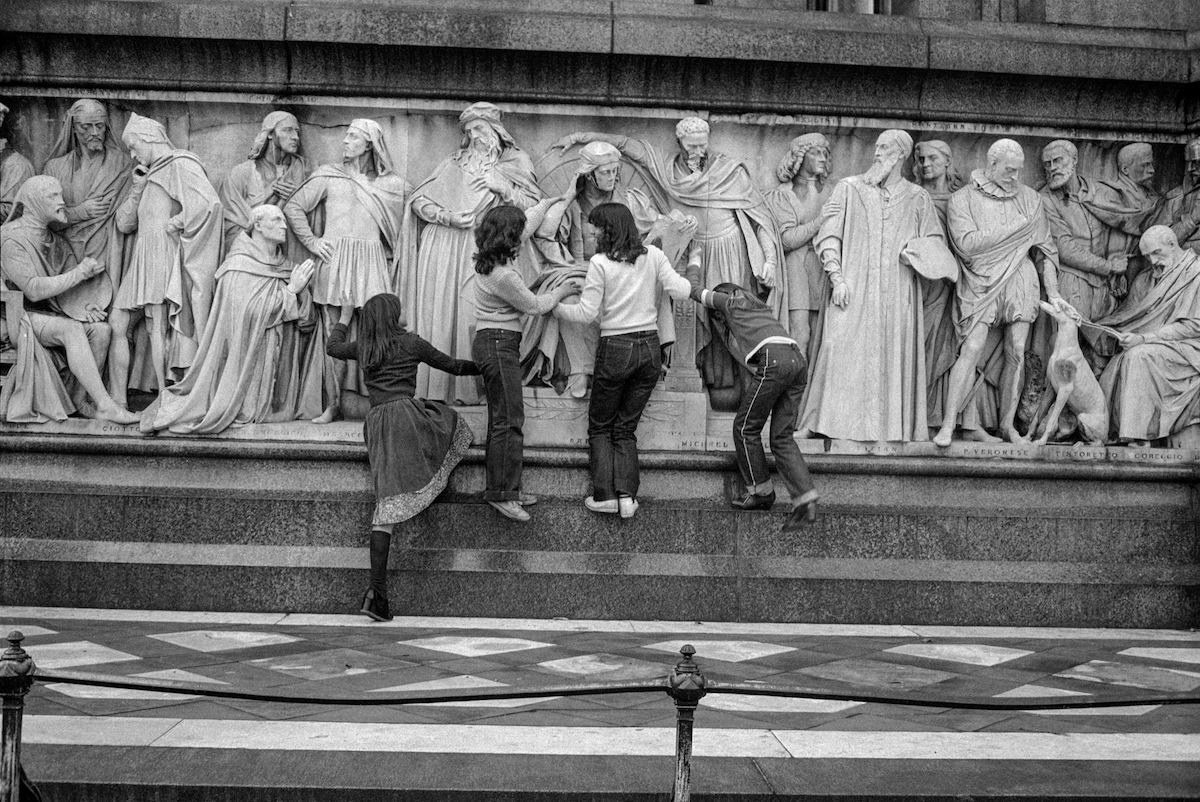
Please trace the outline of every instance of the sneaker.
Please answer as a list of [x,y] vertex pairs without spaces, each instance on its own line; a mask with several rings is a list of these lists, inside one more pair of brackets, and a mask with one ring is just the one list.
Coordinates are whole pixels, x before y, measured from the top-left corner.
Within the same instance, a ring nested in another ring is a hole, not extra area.
[[509,519],[521,522],[526,522],[530,520],[530,516],[518,502],[514,500],[507,501],[489,501],[486,502],[504,516]]
[[532,494],[520,493],[517,503],[522,507],[535,505],[538,501],[538,497]]
[[613,499],[597,501],[591,496],[587,496],[584,501],[585,507],[592,512],[610,514],[617,514],[619,511],[618,499]]
[[364,596],[361,606],[361,612],[376,621],[384,622],[390,621],[394,618],[390,612],[388,600],[386,596],[378,594],[373,590],[368,590]]
[[786,532],[794,532],[802,530],[816,519],[816,501],[802,504],[794,508],[782,527],[781,531]]
[[776,495],[773,490],[766,494],[759,494],[748,492],[742,497],[731,501],[731,506],[738,509],[747,510],[768,510],[772,508],[776,500]]
[[621,519],[630,519],[635,515],[639,507],[639,503],[634,497],[625,496],[618,498],[618,508]]

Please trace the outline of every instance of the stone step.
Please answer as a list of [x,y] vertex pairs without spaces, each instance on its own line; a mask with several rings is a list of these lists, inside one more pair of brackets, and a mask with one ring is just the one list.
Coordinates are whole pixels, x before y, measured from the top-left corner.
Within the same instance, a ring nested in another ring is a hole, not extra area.
[[[728,456],[653,451],[645,455],[641,512],[631,521],[589,513],[579,502],[589,489],[582,451],[535,449],[528,453],[525,486],[542,497],[529,524],[511,523],[477,500],[484,481],[479,451],[471,453],[438,503],[397,530],[391,568],[394,605],[412,614],[777,621],[1172,627],[1194,626],[1200,618],[1200,550],[1193,488],[1186,468],[1124,464],[1057,464],[812,454],[810,458],[823,497],[819,521],[799,536],[779,533],[788,506],[781,500],[774,513],[732,511],[727,500],[740,489]],[[350,611],[364,582],[365,543],[372,503],[360,446],[217,443],[110,440],[94,449],[74,439],[67,450],[30,441],[28,450],[9,449],[0,461],[0,518],[5,521],[2,603],[220,610]]]

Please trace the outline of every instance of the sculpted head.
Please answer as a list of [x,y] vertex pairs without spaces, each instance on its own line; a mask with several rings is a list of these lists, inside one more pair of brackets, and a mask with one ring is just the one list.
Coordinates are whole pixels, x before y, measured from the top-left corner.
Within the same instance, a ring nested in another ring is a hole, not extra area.
[[1135,143],[1122,147],[1118,152],[1117,157],[1118,171],[1130,180],[1143,187],[1149,188],[1155,175],[1152,147],[1147,143]]
[[19,189],[14,199],[14,204],[22,209],[21,217],[44,227],[50,223],[67,224],[66,208],[61,185],[57,179],[49,176],[37,175],[26,180]]
[[1068,140],[1054,140],[1042,149],[1042,163],[1048,186],[1052,189],[1059,189],[1066,185],[1075,177],[1077,169],[1078,153],[1076,146]]
[[905,131],[898,129],[889,129],[880,134],[876,141],[873,163],[863,177],[867,183],[878,186],[894,174],[913,151],[913,138]]
[[1163,269],[1171,267],[1178,263],[1183,255],[1183,248],[1179,245],[1176,235],[1169,227],[1162,225],[1155,225],[1146,230],[1142,236],[1139,243],[1140,252],[1157,268]]
[[350,161],[369,154],[372,148],[371,136],[365,126],[355,124],[357,120],[351,123],[343,140],[343,161]]
[[460,114],[459,121],[463,134],[462,149],[468,148],[481,155],[497,155],[507,142],[511,140],[501,123],[501,110],[492,103],[480,102],[471,105]]
[[267,130],[267,139],[273,143],[283,153],[290,155],[298,154],[300,147],[300,129],[298,119],[293,115],[286,112],[274,112],[264,120],[263,128]]
[[621,153],[616,147],[606,142],[597,141],[585,145],[580,151],[580,170],[585,173],[588,184],[603,192],[610,193],[616,190],[619,179]]
[[106,107],[96,99],[85,98],[77,101],[69,109],[68,116],[71,121],[75,150],[95,154],[103,152],[108,128],[108,116]]
[[948,178],[951,170],[952,158],[952,153],[948,144],[941,140],[926,140],[916,144],[914,151],[914,173],[922,185],[934,185]]
[[705,120],[697,117],[688,117],[681,120],[676,126],[675,133],[680,152],[689,169],[694,172],[702,170],[708,157],[710,126]]
[[776,177],[782,183],[792,182],[797,176],[807,179],[815,179],[820,183],[829,175],[830,165],[830,145],[826,137],[819,133],[807,133],[792,139],[789,149],[776,168]]
[[150,166],[164,151],[173,149],[164,127],[156,121],[133,113],[122,134],[122,142],[129,150],[132,157],[143,167]]
[[1007,191],[1013,192],[1019,187],[1021,174],[1024,166],[1024,151],[1018,143],[1010,139],[999,139],[989,147],[987,154],[987,165],[984,172],[988,179]]
[[286,220],[282,211],[276,206],[269,204],[255,206],[251,211],[251,217],[250,232],[253,237],[273,246],[280,246],[286,239],[287,229]]

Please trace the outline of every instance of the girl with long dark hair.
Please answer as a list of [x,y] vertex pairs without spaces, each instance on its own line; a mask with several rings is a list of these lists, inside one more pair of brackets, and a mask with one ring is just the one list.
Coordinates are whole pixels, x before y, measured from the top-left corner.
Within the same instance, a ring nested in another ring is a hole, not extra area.
[[653,245],[643,245],[630,210],[622,204],[607,203],[594,207],[587,221],[597,228],[597,253],[592,257],[578,304],[559,304],[554,311],[558,317],[583,324],[600,319],[600,334],[588,414],[588,432],[593,493],[583,504],[593,512],[619,514],[623,518],[632,518],[638,507],[639,472],[635,432],[641,416],[661,373],[661,357],[657,326],[658,311],[663,291],[679,301],[687,298],[691,289],[689,282],[677,274],[662,251]]
[[472,357],[482,373],[488,407],[488,435],[486,453],[486,483],[483,498],[502,515],[517,522],[531,519],[524,507],[536,502],[536,497],[521,492],[523,461],[523,431],[524,415],[520,353],[523,314],[538,315],[550,312],[560,300],[579,291],[577,282],[566,282],[551,293],[536,295],[527,287],[515,264],[522,241],[534,231],[540,218],[555,199],[548,199],[527,212],[508,204],[488,210],[475,231],[477,250],[473,257],[476,274],[476,328],[472,348]]
[[454,410],[442,402],[414,398],[417,367],[421,362],[454,375],[476,375],[480,372],[473,362],[449,357],[406,328],[399,297],[385,292],[369,298],[361,309],[357,341],[347,342],[348,326],[354,314],[354,305],[343,305],[339,322],[334,326],[326,346],[329,357],[360,362],[371,406],[364,423],[364,435],[376,499],[370,538],[370,585],[362,601],[361,612],[378,621],[391,620],[387,589],[387,565],[393,527],[424,510],[446,486],[449,474],[465,454],[473,438],[469,427]]

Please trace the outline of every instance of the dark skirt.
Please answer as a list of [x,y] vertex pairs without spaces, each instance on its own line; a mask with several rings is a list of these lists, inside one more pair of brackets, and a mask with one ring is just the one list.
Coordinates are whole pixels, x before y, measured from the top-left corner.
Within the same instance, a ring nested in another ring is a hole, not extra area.
[[413,517],[430,505],[446,485],[451,472],[465,454],[473,439],[472,431],[455,411],[443,403],[423,399],[401,398],[371,408],[364,423],[364,436],[375,490],[376,502],[372,523],[377,525],[398,523]]

